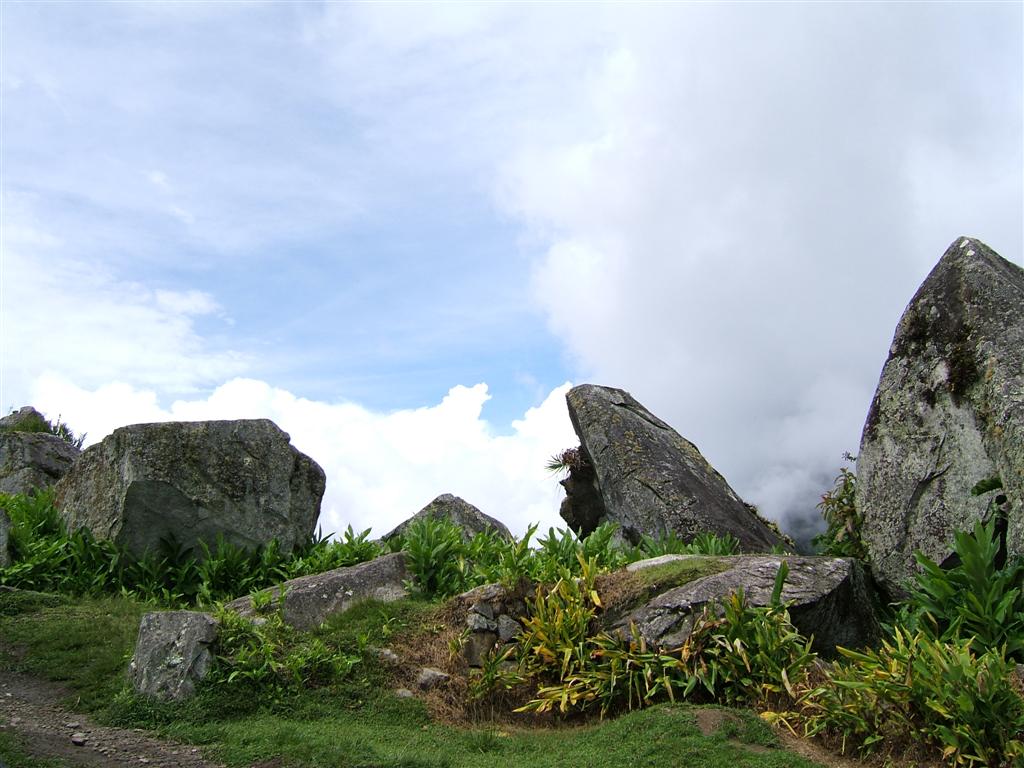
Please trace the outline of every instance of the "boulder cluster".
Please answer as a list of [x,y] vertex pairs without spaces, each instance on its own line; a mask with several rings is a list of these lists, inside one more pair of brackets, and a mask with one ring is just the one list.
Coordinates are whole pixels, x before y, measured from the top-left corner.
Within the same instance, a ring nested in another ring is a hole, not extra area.
[[[903,595],[916,570],[915,551],[941,563],[951,556],[955,532],[995,515],[1004,557],[1024,553],[1024,271],[973,238],[957,238],[912,298],[898,325],[865,425],[860,447],[856,501],[869,561],[785,554],[790,542],[737,494],[694,445],[623,390],[584,383],[566,394],[569,414],[580,444],[566,452],[562,518],[582,537],[604,522],[615,522],[622,544],[672,535],[686,541],[705,533],[735,537],[743,554],[718,558],[706,575],[661,590],[602,619],[608,629],[636,627],[650,646],[665,647],[682,642],[702,608],[741,588],[753,605],[767,605],[781,564],[789,568],[782,595],[794,623],[826,657],[838,646],[867,647],[879,637],[877,601]],[[0,493],[20,493],[56,484],[56,504],[69,530],[84,528],[139,555],[167,541],[196,551],[220,538],[246,548],[277,541],[286,551],[308,540],[314,531],[325,486],[324,470],[290,444],[289,436],[268,420],[182,422],[125,426],[83,452],[52,434],[18,430],[20,421],[43,418],[29,407],[0,420]],[[130,673],[137,690],[162,698],[188,697],[209,666],[217,621],[207,613],[176,611],[145,615]],[[394,600],[406,596],[407,570],[400,551],[359,565],[293,580],[263,600],[296,628],[310,629],[362,599]],[[472,667],[518,635],[526,608],[524,596],[490,584],[456,599],[465,617],[464,661]],[[462,499],[445,493],[383,538],[392,539],[418,518],[451,518],[470,536],[488,527],[509,538],[508,528]],[[0,508],[0,568],[7,563],[9,519]],[[242,597],[227,606],[243,614],[254,614],[251,598]],[[670,556],[631,565],[633,572],[686,557]],[[422,689],[441,683],[432,669]]]

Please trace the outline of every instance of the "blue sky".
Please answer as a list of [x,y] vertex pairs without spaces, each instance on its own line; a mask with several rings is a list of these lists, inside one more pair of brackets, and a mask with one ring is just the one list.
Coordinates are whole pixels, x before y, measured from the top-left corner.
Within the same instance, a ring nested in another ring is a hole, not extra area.
[[2,4],[2,303],[0,407],[37,406],[98,438],[124,423],[169,418],[274,417],[328,472],[324,527],[392,526],[441,492],[456,492],[521,531],[530,520],[556,525],[559,488],[540,468],[547,456],[573,441],[562,398],[566,383],[589,381],[626,388],[698,446],[745,498],[785,524],[807,520],[845,451],[856,451],[861,425],[897,319],[915,289],[947,246],[960,234],[975,235],[1018,264],[1024,251],[1022,6],[1014,3],[856,4],[486,4],[255,2],[36,2]]

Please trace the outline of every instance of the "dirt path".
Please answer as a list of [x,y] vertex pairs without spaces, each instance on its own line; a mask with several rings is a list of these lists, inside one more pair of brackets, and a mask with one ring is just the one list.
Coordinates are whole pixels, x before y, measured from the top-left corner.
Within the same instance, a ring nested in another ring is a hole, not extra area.
[[58,704],[69,696],[69,691],[57,684],[19,673],[0,671],[0,728],[16,734],[27,753],[36,758],[57,758],[76,768],[125,768],[129,766],[147,766],[151,768],[223,768],[220,764],[205,759],[198,748],[156,738],[139,730],[113,728],[97,725],[86,716],[66,710]]

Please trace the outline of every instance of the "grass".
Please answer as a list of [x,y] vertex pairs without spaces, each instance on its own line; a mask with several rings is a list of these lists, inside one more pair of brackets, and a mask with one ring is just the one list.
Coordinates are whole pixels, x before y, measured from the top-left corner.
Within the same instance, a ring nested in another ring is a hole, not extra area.
[[[534,727],[489,724],[467,727],[434,721],[421,700],[396,698],[390,673],[370,651],[350,675],[338,683],[272,702],[205,685],[191,702],[173,705],[143,700],[124,692],[125,670],[145,604],[126,598],[57,598],[14,592],[0,592],[0,636],[5,639],[0,665],[63,681],[75,694],[69,705],[107,724],[150,729],[183,742],[206,746],[211,756],[233,767],[277,759],[283,768],[474,768],[498,764],[512,768],[589,765],[677,766],[683,764],[699,768],[812,768],[816,765],[779,748],[773,732],[751,712],[733,709],[717,730],[706,735],[696,725],[697,707],[666,704],[599,723]],[[389,644],[410,633],[432,631],[438,606],[411,600],[391,604],[365,603],[317,631],[337,644],[366,649]],[[30,761],[12,735],[0,731],[0,761],[28,768],[58,768],[59,763]]]
[[0,595],[0,636],[6,656],[0,658],[0,666],[17,671],[29,672],[65,684],[74,694],[76,706],[89,713],[102,714],[124,686],[125,672],[136,639],[141,615],[148,609],[144,604],[121,598],[84,598],[74,601],[67,598],[2,591]]

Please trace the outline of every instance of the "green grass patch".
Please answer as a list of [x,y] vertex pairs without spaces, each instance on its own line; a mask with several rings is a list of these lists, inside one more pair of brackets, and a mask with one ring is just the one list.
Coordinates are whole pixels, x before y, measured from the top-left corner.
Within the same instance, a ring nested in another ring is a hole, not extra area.
[[728,569],[730,564],[720,557],[692,555],[663,564],[633,571],[621,570],[597,576],[596,584],[606,614],[604,624],[612,623],[630,611],[642,605],[655,595]]
[[[0,662],[5,668],[32,673],[66,684],[72,691],[80,708],[89,713],[101,714],[124,686],[127,663],[134,648],[141,616],[149,608],[143,604],[123,598],[81,598],[73,602],[58,598],[58,602],[49,601],[35,593],[0,592],[0,606],[20,605],[18,612],[9,616],[0,608],[0,637],[4,638]],[[35,600],[35,609],[30,612],[25,606]]]

